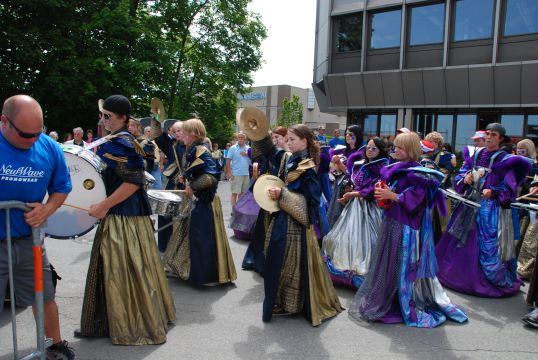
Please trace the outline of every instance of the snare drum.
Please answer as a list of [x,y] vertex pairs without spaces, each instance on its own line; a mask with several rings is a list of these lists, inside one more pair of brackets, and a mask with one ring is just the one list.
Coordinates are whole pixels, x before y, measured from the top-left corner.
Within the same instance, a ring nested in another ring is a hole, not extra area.
[[147,192],[148,198],[153,214],[164,215],[168,215],[174,217],[184,218],[189,216],[192,208],[192,200],[183,193],[173,193],[168,191],[158,190],[148,190]]
[[156,181],[155,177],[152,176],[149,172],[145,171],[145,179],[144,188],[146,191],[151,188],[151,187],[155,182]]
[[[71,179],[72,185],[72,189],[64,203],[72,205],[82,208],[87,209],[93,204],[100,202],[106,198],[106,192],[104,182],[101,176],[101,172],[105,169],[106,165],[96,154],[77,145],[61,145]],[[47,225],[44,229],[45,234],[53,238],[60,239],[71,239],[84,235],[93,229],[98,223],[99,219],[89,216],[86,211],[67,206],[61,206],[47,221]]]

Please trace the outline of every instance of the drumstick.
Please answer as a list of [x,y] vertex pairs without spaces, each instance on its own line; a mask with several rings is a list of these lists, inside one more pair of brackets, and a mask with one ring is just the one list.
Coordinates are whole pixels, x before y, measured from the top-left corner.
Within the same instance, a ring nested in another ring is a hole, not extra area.
[[535,195],[530,194],[526,194],[526,195],[521,196],[517,198],[516,197],[516,201],[518,201],[522,199],[527,199],[535,201],[538,201],[538,200]]
[[75,205],[64,203],[63,202],[62,206],[66,206],[74,208],[80,210],[87,212],[89,212],[89,209],[83,208]]
[[158,191],[173,192],[177,192],[182,193],[186,191],[184,190],[160,190]]

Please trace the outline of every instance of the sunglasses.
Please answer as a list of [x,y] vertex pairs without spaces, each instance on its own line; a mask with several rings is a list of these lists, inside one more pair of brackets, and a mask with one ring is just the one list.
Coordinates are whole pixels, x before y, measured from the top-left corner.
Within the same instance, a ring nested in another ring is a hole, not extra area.
[[377,147],[373,146],[367,146],[366,149],[374,152],[379,150]]
[[42,133],[42,131],[35,133],[30,133],[24,132],[17,128],[13,122],[5,115],[4,115],[7,120],[12,128],[13,128],[17,131],[19,136],[26,139],[30,139],[39,137]]

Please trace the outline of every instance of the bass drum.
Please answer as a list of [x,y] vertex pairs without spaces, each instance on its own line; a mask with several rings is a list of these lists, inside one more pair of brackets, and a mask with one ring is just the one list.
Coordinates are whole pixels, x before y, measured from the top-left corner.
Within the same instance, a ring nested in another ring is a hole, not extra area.
[[[104,183],[101,174],[106,165],[96,154],[79,146],[62,144],[62,147],[69,172],[71,177],[72,189],[64,203],[84,209],[88,209],[90,205],[98,203],[106,198],[106,192]],[[98,223],[99,219],[89,216],[87,211],[66,205],[62,205],[47,221],[47,226],[43,228],[46,235],[57,239],[74,239],[87,233],[93,229]]]

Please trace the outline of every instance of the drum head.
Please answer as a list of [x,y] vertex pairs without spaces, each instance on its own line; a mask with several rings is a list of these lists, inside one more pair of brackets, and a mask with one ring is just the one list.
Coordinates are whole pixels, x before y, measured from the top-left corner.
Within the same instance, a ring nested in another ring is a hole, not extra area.
[[[67,205],[72,205],[82,208],[87,209],[93,204],[100,202],[106,198],[106,192],[104,184],[99,172],[103,166],[101,159],[90,151],[70,145],[64,147],[64,153],[69,172],[71,177],[72,189],[64,203],[47,221],[47,225],[44,229],[45,235],[58,239],[72,239],[83,235],[92,230],[98,223],[98,219],[88,215],[87,211],[81,210]],[[82,151],[78,154],[77,155],[77,151]]]
[[171,192],[160,190],[148,190],[147,193],[148,197],[151,198],[168,202],[181,202],[182,198],[178,195]]

